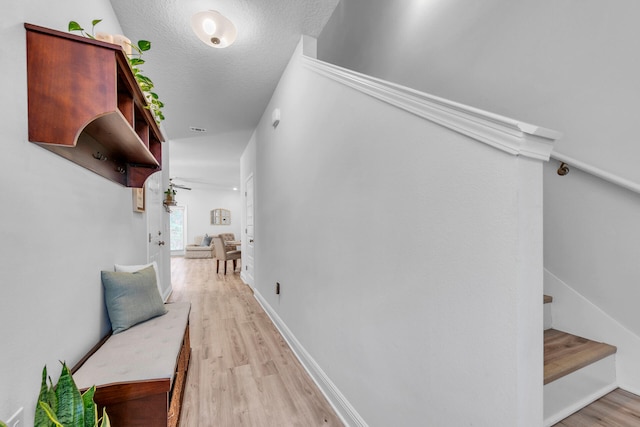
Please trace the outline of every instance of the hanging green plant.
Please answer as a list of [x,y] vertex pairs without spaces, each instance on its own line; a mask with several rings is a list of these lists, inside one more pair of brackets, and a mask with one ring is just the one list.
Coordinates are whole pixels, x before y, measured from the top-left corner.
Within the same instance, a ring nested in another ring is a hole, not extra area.
[[[158,124],[165,119],[162,110],[164,103],[160,101],[159,96],[153,91],[154,85],[152,80],[143,74],[140,66],[146,62],[142,59],[143,53],[151,49],[151,42],[146,40],[140,40],[136,43],[127,43],[132,49],[131,54],[127,53],[127,57],[134,76],[146,99],[147,103],[147,107],[152,113],[155,119]],[[97,39],[94,33],[96,25],[100,23],[103,19],[97,19],[92,21],[92,26],[90,34],[80,24],[75,21],[69,21],[68,28],[68,32],[79,32],[82,36],[93,39]]]

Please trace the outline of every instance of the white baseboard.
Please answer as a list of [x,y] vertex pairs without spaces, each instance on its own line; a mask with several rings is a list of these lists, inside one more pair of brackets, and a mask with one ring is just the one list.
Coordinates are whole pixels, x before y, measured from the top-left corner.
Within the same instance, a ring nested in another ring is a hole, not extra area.
[[348,427],[369,427],[366,423],[349,402],[297,339],[283,321],[256,289],[254,295],[258,302],[263,308],[281,334],[297,358],[319,388],[342,421]]
[[544,427],[550,427],[566,418],[585,407],[618,388],[615,384],[611,384],[600,389],[585,397],[581,400],[568,407],[562,412],[555,414],[551,417],[544,419]]
[[544,427],[551,426],[588,405],[612,391],[618,387],[616,380],[615,355],[609,356],[544,386]]
[[633,394],[640,396],[640,389],[632,385],[623,384],[619,384],[619,388]]

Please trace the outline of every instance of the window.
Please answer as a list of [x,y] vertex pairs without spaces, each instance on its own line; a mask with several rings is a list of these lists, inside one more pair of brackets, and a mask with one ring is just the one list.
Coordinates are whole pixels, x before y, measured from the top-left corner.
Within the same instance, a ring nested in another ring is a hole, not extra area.
[[185,207],[175,206],[171,208],[170,219],[170,251],[184,251],[185,247]]

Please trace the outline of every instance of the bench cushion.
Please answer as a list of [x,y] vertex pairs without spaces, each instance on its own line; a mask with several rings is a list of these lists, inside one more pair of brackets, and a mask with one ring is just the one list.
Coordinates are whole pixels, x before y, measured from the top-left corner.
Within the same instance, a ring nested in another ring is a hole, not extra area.
[[173,378],[177,361],[188,320],[191,305],[187,302],[164,304],[168,311],[165,315],[148,320],[118,334],[113,335],[72,375],[79,389],[89,388],[93,385],[101,385],[122,382],[168,378],[173,382]]

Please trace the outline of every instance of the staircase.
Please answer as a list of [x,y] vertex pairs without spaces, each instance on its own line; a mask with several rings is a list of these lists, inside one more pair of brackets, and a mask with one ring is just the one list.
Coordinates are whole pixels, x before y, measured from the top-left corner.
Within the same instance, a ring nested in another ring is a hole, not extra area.
[[551,426],[609,393],[617,388],[616,382],[615,359],[616,347],[608,344],[597,342],[560,331],[551,328],[551,312],[550,308],[552,301],[551,296],[544,296],[545,311],[544,352],[544,427]]

